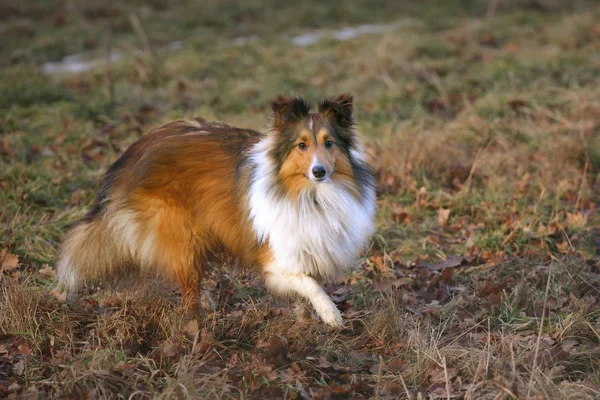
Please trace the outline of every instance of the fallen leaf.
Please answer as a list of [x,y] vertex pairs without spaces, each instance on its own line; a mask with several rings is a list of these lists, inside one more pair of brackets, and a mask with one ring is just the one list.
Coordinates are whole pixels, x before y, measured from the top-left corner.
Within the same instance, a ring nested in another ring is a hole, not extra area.
[[32,160],[38,157],[42,152],[42,151],[41,147],[37,144],[33,144],[30,148],[29,151],[28,156],[27,156],[29,160]]
[[440,312],[441,306],[438,300],[433,300],[423,308],[423,313],[428,314],[434,317],[438,317]]
[[442,271],[442,280],[450,284],[453,282],[453,271],[455,271],[451,268],[444,268]]
[[7,141],[3,140],[0,144],[0,155],[3,155],[9,158],[12,158],[14,154],[13,153],[11,149],[9,147]]
[[413,220],[412,219],[410,214],[404,211],[398,211],[400,212],[395,212],[391,214],[391,216],[392,220],[396,223],[402,223],[404,222],[409,223]]
[[177,343],[170,341],[166,341],[168,342],[164,342],[161,346],[161,352],[163,356],[168,357],[174,357],[178,356],[183,352],[183,348]]
[[55,271],[47,264],[43,264],[39,271],[38,271],[40,275],[41,275],[44,277],[51,278],[55,276]]
[[124,361],[121,361],[118,363],[113,367],[113,371],[122,373],[132,368],[132,366],[128,364]]
[[50,290],[50,294],[59,302],[57,303],[63,304],[66,302],[67,298],[67,291],[59,292],[55,289],[51,289],[53,290]]
[[331,387],[330,385],[331,391],[331,393],[337,395],[348,395],[352,391],[351,389],[347,389],[341,386],[337,385],[332,385]]
[[18,265],[18,256],[9,253],[7,249],[4,249],[0,251],[0,262],[1,270],[4,271],[9,271],[15,269]]
[[272,380],[276,379],[277,375],[275,371],[270,366],[264,365],[259,365],[258,364],[257,369],[258,374],[267,378],[270,380]]
[[441,208],[437,210],[438,219],[437,217],[438,224],[443,225],[441,226],[447,225],[449,218],[450,214],[450,210]]
[[443,270],[447,268],[451,268],[460,266],[468,261],[462,256],[458,256],[454,255],[449,257],[445,260],[442,260],[437,262],[431,263],[423,261],[418,262],[417,266],[420,267],[429,269],[433,271],[438,271]]
[[497,38],[493,35],[487,32],[482,32],[479,36],[479,43],[485,46],[492,47],[496,47],[498,46],[498,42]]
[[567,223],[569,227],[574,228],[582,228],[586,225],[587,219],[583,214],[579,212],[575,213],[571,213],[567,212]]
[[386,369],[391,372],[400,372],[406,369],[407,365],[406,361],[398,358],[394,358],[386,363]]
[[478,290],[481,294],[488,295],[499,294],[500,290],[498,286],[493,282],[491,278],[488,278],[483,284],[479,285]]
[[12,370],[15,375],[19,375],[20,376],[24,374],[26,363],[25,358],[21,358],[18,362],[12,365]]
[[189,336],[194,337],[199,331],[198,323],[196,319],[193,319],[184,325],[183,329],[182,329],[185,334]]
[[519,46],[514,42],[507,42],[503,47],[505,51],[510,52],[508,53],[513,53],[519,50]]
[[25,343],[23,344],[22,344],[17,347],[17,353],[24,355],[32,355],[33,353],[30,347]]
[[507,102],[513,111],[518,111],[522,108],[526,107],[528,104],[526,101],[521,99],[515,98],[516,99],[512,99]]
[[272,335],[268,341],[264,342],[260,342],[256,347],[263,349],[264,353],[264,358],[265,360],[274,364],[277,366],[280,366],[287,362],[288,348],[288,340],[284,337],[280,335]]

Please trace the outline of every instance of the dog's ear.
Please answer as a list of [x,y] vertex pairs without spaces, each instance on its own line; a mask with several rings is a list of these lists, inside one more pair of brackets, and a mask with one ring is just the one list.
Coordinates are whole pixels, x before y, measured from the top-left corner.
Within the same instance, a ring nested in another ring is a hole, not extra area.
[[309,114],[310,108],[309,104],[303,99],[299,97],[292,97],[279,95],[271,104],[274,113],[273,116],[273,126],[276,131],[282,131],[291,124],[305,117]]
[[336,122],[340,127],[347,128],[351,128],[354,124],[352,119],[353,107],[353,98],[351,94],[345,93],[325,99],[318,105],[318,110],[322,118]]

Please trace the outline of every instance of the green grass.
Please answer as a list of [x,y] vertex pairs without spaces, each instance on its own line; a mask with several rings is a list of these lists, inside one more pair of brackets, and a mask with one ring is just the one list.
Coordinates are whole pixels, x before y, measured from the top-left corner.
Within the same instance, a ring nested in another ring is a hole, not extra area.
[[[281,398],[400,398],[436,397],[475,398],[597,398],[600,391],[598,290],[600,258],[599,204],[600,162],[600,62],[600,8],[592,2],[504,1],[487,17],[489,2],[376,2],[365,0],[335,5],[311,1],[283,7],[276,1],[153,2],[26,2],[0,5],[2,41],[0,55],[0,250],[18,256],[20,265],[0,274],[0,394],[12,396],[121,398]],[[272,300],[257,277],[226,265],[214,272],[204,285],[218,304],[195,326],[178,306],[178,296],[165,284],[150,282],[121,292],[88,290],[77,305],[67,306],[53,290],[55,253],[67,229],[89,209],[104,170],[132,143],[152,127],[179,118],[202,117],[260,130],[268,129],[271,100],[279,93],[296,93],[314,101],[347,90],[354,93],[359,124],[377,173],[379,195],[376,233],[359,269],[328,288],[344,312],[345,327],[331,332],[316,321],[297,324],[289,304]],[[109,22],[113,27],[112,49],[127,54],[122,61],[81,74],[46,75],[40,65],[82,51],[91,59],[104,57]],[[293,47],[288,38],[308,31],[378,23],[396,23],[389,31],[340,42],[330,37],[306,47]],[[453,256],[463,256],[462,264],[436,271],[435,265]],[[129,19],[135,14],[145,34],[136,33]],[[183,41],[182,50],[166,51],[172,41]],[[243,45],[233,45],[235,37],[256,37]],[[146,35],[154,56],[144,47]]]

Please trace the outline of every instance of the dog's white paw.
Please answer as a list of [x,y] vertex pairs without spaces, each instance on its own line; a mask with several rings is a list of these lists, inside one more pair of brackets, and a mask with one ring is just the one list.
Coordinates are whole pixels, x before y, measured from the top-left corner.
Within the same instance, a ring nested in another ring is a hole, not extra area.
[[341,314],[337,307],[333,306],[325,309],[320,312],[319,313],[320,318],[327,324],[332,327],[337,328],[341,327],[343,324],[343,319]]

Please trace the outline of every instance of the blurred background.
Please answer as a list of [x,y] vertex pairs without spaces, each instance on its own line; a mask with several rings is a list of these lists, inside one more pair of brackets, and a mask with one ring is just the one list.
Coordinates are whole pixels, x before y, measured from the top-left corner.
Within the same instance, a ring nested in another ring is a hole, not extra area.
[[[457,208],[450,214],[477,221],[482,203],[488,209],[485,229],[475,229],[469,240],[446,244],[453,251],[464,253],[475,247],[491,252],[522,252],[531,232],[558,222],[583,223],[597,193],[600,159],[599,118],[600,8],[595,1],[520,0],[418,1],[279,2],[270,0],[234,1],[1,1],[0,6],[0,155],[5,166],[3,215],[6,243],[35,260],[51,261],[63,229],[86,210],[102,172],[132,143],[152,127],[178,118],[204,117],[265,131],[268,127],[271,100],[279,93],[296,93],[312,102],[340,92],[354,93],[360,132],[364,134],[377,174],[382,196],[380,230],[389,249],[397,249],[405,260],[438,255],[442,245],[424,246],[411,238],[416,228],[400,223],[415,212],[426,228],[438,217],[419,206],[424,196],[435,201],[436,207]],[[502,225],[509,207],[519,221],[519,233],[503,239]]]
[[[129,396],[175,398],[191,397],[324,398],[401,398],[598,398],[600,383],[600,283],[600,2],[591,0],[337,1],[190,1],[0,0],[0,394],[76,398]],[[267,132],[271,110],[269,104],[277,94],[298,94],[312,102],[342,92],[353,92],[358,123],[378,178],[377,232],[357,271],[328,288],[345,317],[346,329],[331,335],[317,322],[298,328],[289,307],[276,305],[255,277],[233,268],[205,280],[218,306],[201,321],[188,321],[166,290],[113,294],[86,293],[79,305],[67,306],[63,295],[53,290],[55,253],[66,231],[83,216],[93,200],[102,175],[127,147],[154,126],[181,118],[200,117]]]

